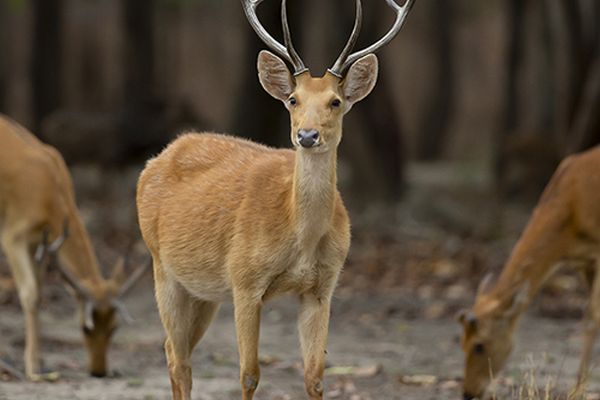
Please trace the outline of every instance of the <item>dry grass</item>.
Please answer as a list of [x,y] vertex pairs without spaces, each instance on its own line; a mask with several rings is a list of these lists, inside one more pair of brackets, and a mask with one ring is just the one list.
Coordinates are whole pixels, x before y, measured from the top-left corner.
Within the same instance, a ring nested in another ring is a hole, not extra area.
[[540,378],[540,369],[531,358],[527,362],[531,365],[522,376],[521,380],[514,382],[506,379],[500,389],[498,385],[494,385],[491,395],[492,400],[502,400],[506,399],[517,400],[588,400],[597,399],[597,397],[588,394],[586,389],[585,384],[572,388],[567,392],[559,388],[557,383],[561,375],[555,376],[549,376],[544,378]]

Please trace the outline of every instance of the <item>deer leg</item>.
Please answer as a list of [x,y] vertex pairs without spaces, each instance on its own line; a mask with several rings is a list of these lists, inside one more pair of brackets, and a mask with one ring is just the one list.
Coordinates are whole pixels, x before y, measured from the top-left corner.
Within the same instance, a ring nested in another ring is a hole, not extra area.
[[324,386],[323,385],[323,378],[330,311],[330,299],[321,299],[312,294],[304,294],[301,298],[301,304],[298,322],[302,352],[304,361],[304,377],[306,392],[311,400],[321,400],[323,397]]
[[24,359],[26,375],[29,380],[41,380],[40,346],[39,341],[39,320],[38,316],[39,300],[39,282],[31,256],[29,253],[27,242],[16,237],[5,236],[2,240],[2,244],[17,288],[18,294],[25,319],[25,348]]
[[[593,350],[594,345],[600,326],[600,275],[596,271],[588,274],[588,279],[591,284],[591,293],[587,311],[584,320],[584,325],[582,356],[578,374],[577,386],[579,387],[585,384],[589,367],[589,363]],[[596,267],[600,266],[600,262],[596,262]]]
[[242,388],[243,400],[252,400],[260,378],[260,371],[258,359],[258,348],[261,310],[262,304],[261,299],[256,299],[252,294],[242,293],[235,293],[234,298],[235,319],[238,348],[240,359],[240,381]]
[[191,397],[192,381],[190,359],[191,354],[196,344],[202,337],[209,325],[218,307],[217,303],[200,301],[193,298],[181,285],[165,274],[155,265],[155,283],[156,297],[160,316],[167,335],[165,343],[165,349],[174,400],[189,400]]

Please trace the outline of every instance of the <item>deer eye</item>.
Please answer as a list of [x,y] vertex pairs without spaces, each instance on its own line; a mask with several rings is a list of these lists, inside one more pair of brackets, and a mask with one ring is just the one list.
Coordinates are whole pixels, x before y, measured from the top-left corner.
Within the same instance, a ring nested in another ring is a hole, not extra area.
[[288,102],[291,106],[295,106],[297,103],[297,99],[293,96],[288,99]]
[[485,347],[482,343],[478,343],[473,346],[473,352],[476,354],[483,354],[485,351]]
[[331,106],[333,108],[339,108],[341,105],[341,101],[338,99],[334,99],[333,101],[332,99]]

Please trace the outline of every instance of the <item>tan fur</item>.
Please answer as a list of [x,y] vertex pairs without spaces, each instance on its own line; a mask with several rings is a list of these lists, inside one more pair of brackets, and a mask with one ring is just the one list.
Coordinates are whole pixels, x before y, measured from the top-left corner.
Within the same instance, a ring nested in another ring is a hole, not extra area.
[[[154,259],[156,298],[167,337],[165,345],[174,399],[189,399],[191,388],[190,354],[206,330],[219,303],[233,300],[240,358],[241,382],[244,400],[251,400],[259,382],[258,341],[261,306],[266,300],[282,293],[294,293],[300,297],[299,329],[305,368],[305,385],[310,400],[322,399],[326,344],[331,297],[350,245],[349,219],[336,186],[336,155],[342,132],[342,119],[346,105],[342,94],[344,84],[331,74],[315,79],[308,72],[293,78],[277,57],[263,52],[261,57],[269,62],[259,62],[260,77],[266,90],[286,103],[291,117],[291,140],[297,150],[276,150],[234,137],[209,133],[189,133],[176,140],[156,158],[149,161],[139,180],[137,196],[138,213],[141,232]],[[295,132],[311,128],[320,131],[319,147],[299,148]],[[281,96],[287,84],[292,85],[296,106]],[[331,107],[331,101],[336,98],[342,100],[340,107]],[[356,84],[356,90],[366,90]]]
[[[531,218],[498,280],[492,287],[479,293],[471,310],[462,314],[461,319],[464,329],[462,344],[465,354],[465,372],[464,391],[469,396],[481,396],[489,382],[491,372],[495,377],[504,365],[512,349],[514,331],[519,318],[548,276],[552,274],[556,266],[564,262],[576,263],[583,266],[588,273],[588,278],[592,288],[585,330],[583,351],[579,374],[579,383],[585,379],[592,347],[600,325],[600,274],[596,273],[600,260],[600,146],[583,153],[569,157],[562,162],[544,192]],[[485,351],[478,355],[474,350],[476,344],[482,344]]]
[[[25,317],[26,331],[25,362],[26,373],[29,379],[40,379],[39,329],[38,310],[40,299],[40,288],[43,278],[43,267],[34,261],[33,253],[41,242],[45,231],[50,233],[50,240],[55,240],[63,231],[64,221],[68,221],[69,235],[58,253],[59,260],[65,268],[69,270],[94,297],[96,302],[95,329],[85,336],[85,342],[90,358],[90,372],[98,376],[106,374],[106,354],[110,338],[115,327],[114,310],[110,302],[120,283],[103,279],[90,239],[77,210],[71,177],[61,156],[54,148],[43,143],[22,127],[7,118],[0,116],[0,228],[2,248],[7,258],[14,278]],[[81,309],[84,305],[84,299],[80,299]]]

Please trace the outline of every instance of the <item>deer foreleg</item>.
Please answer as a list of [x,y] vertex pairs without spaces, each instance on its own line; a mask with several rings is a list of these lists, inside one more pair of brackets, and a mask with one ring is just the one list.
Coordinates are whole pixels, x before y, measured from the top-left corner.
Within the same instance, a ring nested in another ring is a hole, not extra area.
[[6,236],[1,240],[14,278],[25,319],[25,350],[24,357],[25,369],[28,379],[35,380],[40,379],[41,365],[40,359],[39,326],[38,311],[40,298],[39,297],[39,280],[30,254],[29,254],[27,242],[22,239]]
[[236,293],[234,297],[235,318],[236,330],[240,360],[240,381],[242,388],[243,400],[252,400],[260,378],[260,373],[258,357],[258,350],[260,319],[262,303],[260,299],[256,299],[252,294],[246,293]]
[[308,395],[311,400],[321,400],[323,397],[323,376],[325,365],[325,360],[330,310],[330,298],[323,299],[311,294],[306,294],[301,297],[301,307],[298,320],[301,345],[303,354],[304,364],[305,387]]
[[[591,284],[591,292],[590,299],[584,320],[584,325],[582,356],[578,374],[578,387],[583,385],[586,382],[590,359],[592,354],[594,345],[600,328],[600,275],[596,270],[593,274],[589,274],[589,280]],[[600,267],[600,260],[596,262],[596,268]]]

